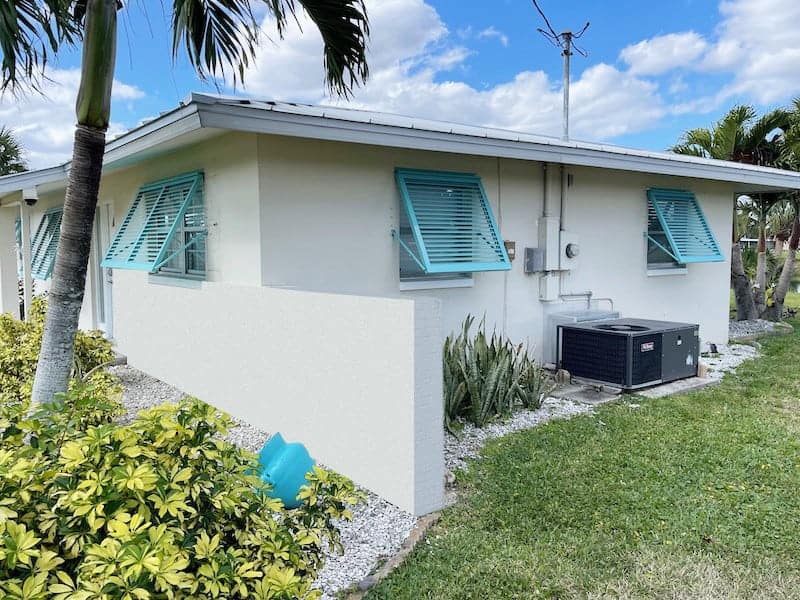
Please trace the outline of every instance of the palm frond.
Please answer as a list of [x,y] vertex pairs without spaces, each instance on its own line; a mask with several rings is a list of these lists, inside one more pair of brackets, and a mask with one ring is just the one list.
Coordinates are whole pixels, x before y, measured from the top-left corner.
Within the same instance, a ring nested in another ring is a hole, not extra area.
[[743,146],[754,149],[768,142],[767,137],[769,134],[776,130],[783,132],[789,128],[791,123],[791,117],[790,112],[784,109],[777,109],[763,115],[753,122],[752,126],[746,131],[743,137]]
[[675,153],[703,157],[713,157],[713,137],[712,132],[707,129],[701,128],[698,128],[687,131],[683,136],[680,143],[672,147],[671,151]]
[[249,0],[175,0],[173,8],[173,55],[176,56],[181,45],[185,46],[190,62],[201,79],[212,77],[226,77],[233,68],[232,76],[234,83],[241,82],[245,70],[254,57],[259,37],[259,27],[254,17]]
[[790,197],[782,197],[779,201],[770,208],[767,214],[766,225],[767,234],[785,241],[789,238],[795,218],[795,205]]
[[[247,68],[253,61],[262,38],[259,22],[254,17],[252,0],[174,0],[173,15],[173,54],[176,55],[181,45],[185,47],[191,64],[201,78],[232,76],[234,84],[242,82]],[[304,9],[321,33],[324,44],[324,61],[328,87],[335,93],[347,96],[354,86],[366,80],[368,74],[366,51],[369,28],[363,0],[263,0],[276,22],[279,35],[284,37],[289,18],[297,18],[298,7]]]
[[686,143],[681,143],[671,147],[669,151],[673,153],[698,157],[707,157],[708,155],[704,148],[697,145]]
[[735,106],[719,120],[714,129],[713,138],[713,152],[714,158],[725,160],[733,159],[740,147],[747,124],[755,118],[756,112],[752,106],[744,105]]
[[24,151],[22,146],[16,138],[12,131],[4,127],[0,127],[0,176],[23,172],[27,170],[27,165],[24,156]]
[[[369,25],[366,9],[363,0],[299,0],[305,10],[320,31],[324,44],[324,60],[327,86],[333,92],[346,97],[350,95],[354,86],[367,80],[369,72],[366,54],[369,34]],[[290,7],[293,0],[289,0]]]
[[56,54],[63,44],[71,45],[81,37],[80,19],[76,7],[83,4],[86,0],[21,0],[9,1],[0,2],[0,51],[2,55],[2,62],[0,66],[0,92],[9,89],[15,90],[21,86],[29,86],[36,88],[51,55]]

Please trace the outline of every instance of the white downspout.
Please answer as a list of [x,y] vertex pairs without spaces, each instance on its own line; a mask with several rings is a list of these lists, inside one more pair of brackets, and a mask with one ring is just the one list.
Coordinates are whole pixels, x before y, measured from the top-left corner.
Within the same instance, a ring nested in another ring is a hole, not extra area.
[[38,195],[35,189],[23,191],[23,198],[20,204],[21,234],[21,243],[23,272],[22,276],[23,282],[23,303],[26,321],[29,317],[32,303],[33,291],[33,285],[31,259],[31,206],[28,202],[35,203],[38,199]]

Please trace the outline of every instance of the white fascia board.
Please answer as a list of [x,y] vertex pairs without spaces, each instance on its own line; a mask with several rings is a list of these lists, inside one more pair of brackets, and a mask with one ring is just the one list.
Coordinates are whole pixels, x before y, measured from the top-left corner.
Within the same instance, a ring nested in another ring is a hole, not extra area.
[[549,143],[545,140],[534,142],[418,129],[297,114],[284,111],[218,103],[201,105],[199,109],[202,126],[223,129],[402,148],[545,162],[721,181],[736,184],[740,191],[800,189],[800,173],[682,156],[660,156],[654,153],[627,151],[623,149],[603,147],[591,148],[577,144]]
[[[133,157],[137,154],[187,133],[200,129],[201,124],[196,105],[182,106],[107,143],[104,158],[104,171],[113,170],[115,164]],[[71,166],[69,162],[58,166],[0,177],[0,196],[25,189],[42,185],[62,182],[66,184]]]
[[70,168],[65,164],[40,170],[26,172],[0,177],[0,196],[30,188],[34,188],[40,185],[56,182],[62,180],[66,180]]
[[107,143],[105,152],[104,165],[111,167],[114,163],[173,139],[179,136],[199,129],[201,125],[197,105],[193,104],[186,106],[182,106],[177,109],[143,125]]

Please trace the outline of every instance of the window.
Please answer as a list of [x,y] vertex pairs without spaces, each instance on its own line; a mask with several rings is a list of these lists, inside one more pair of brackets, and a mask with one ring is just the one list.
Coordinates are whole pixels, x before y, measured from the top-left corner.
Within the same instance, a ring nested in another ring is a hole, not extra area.
[[474,271],[510,270],[511,266],[489,203],[479,177],[477,175],[404,169],[396,169],[396,178],[401,198],[399,232],[393,232],[400,244],[400,281],[469,278]]
[[648,202],[647,261],[648,269],[667,269],[684,268],[688,263],[724,261],[719,245],[694,194],[688,191],[654,188],[647,191]]
[[51,277],[56,255],[59,240],[63,209],[59,207],[45,212],[39,223],[31,245],[31,271],[33,278],[40,280],[46,280]]
[[141,270],[171,276],[201,279],[206,275],[206,238],[207,234],[203,194],[203,176],[201,172],[195,172],[147,184],[140,189],[112,242],[102,263],[102,267]]

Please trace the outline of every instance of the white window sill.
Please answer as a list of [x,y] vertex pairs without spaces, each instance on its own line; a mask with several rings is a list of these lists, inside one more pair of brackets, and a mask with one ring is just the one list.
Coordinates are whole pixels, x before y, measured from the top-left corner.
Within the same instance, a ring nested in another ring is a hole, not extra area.
[[680,276],[688,274],[688,269],[685,267],[675,268],[647,269],[647,277],[676,276]]
[[465,278],[447,279],[419,280],[415,281],[400,281],[399,286],[400,291],[409,291],[435,289],[460,288],[470,288],[474,286],[474,278]]
[[150,284],[197,289],[201,288],[204,280],[198,278],[194,278],[153,274],[148,274],[148,281]]

